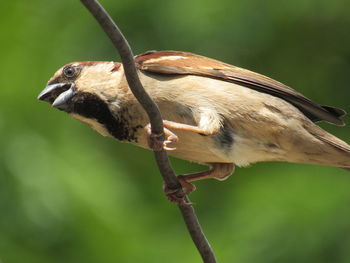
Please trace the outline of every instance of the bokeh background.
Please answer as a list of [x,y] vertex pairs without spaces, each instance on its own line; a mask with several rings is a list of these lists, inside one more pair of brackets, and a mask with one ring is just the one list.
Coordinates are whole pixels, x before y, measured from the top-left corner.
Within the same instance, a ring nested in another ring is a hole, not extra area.
[[[72,61],[101,60],[119,60],[114,48],[92,17],[78,1],[15,0],[1,2],[0,7],[0,102],[0,263],[39,263],[70,262],[75,263],[146,262],[189,263],[201,261],[189,237],[177,208],[166,200],[161,189],[162,182],[151,152],[102,137],[80,122],[36,99],[50,77],[62,65]],[[281,81],[303,93],[317,102],[340,107],[350,112],[350,21],[348,0],[273,0],[269,1],[247,0],[151,0],[147,1],[127,0],[103,0],[103,4],[125,33],[136,54],[149,50],[183,50],[201,54],[262,73]],[[224,182],[210,180],[196,183],[198,189],[191,197],[203,227],[220,262],[241,263],[256,262],[341,263],[350,262],[350,173],[337,168],[281,163],[261,163],[242,169],[237,168],[235,175]],[[174,169],[179,173],[198,171],[205,167],[172,158]],[[350,128],[321,124],[329,131],[350,143]]]

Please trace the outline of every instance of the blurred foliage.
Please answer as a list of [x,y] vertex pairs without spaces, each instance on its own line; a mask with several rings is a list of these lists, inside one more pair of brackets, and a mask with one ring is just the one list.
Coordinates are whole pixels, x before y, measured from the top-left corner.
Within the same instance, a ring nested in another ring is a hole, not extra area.
[[[177,209],[164,198],[161,188],[162,183],[151,152],[102,137],[79,122],[37,100],[36,97],[55,70],[67,62],[90,60],[119,60],[116,51],[92,17],[78,1],[15,0],[2,1],[0,11],[1,40],[0,139],[0,263],[108,262],[196,262],[200,261]],[[215,58],[268,75],[289,85],[318,102],[341,107],[350,112],[350,94],[348,77],[350,72],[350,21],[348,0],[296,0],[292,1],[222,0],[188,0],[168,1],[104,0],[105,9],[109,10],[129,40],[136,54],[148,50],[168,49],[189,51]],[[340,169],[316,166],[281,163],[261,163],[245,169],[237,169],[235,175],[223,183],[212,180],[197,183],[197,191],[191,195],[201,222],[220,262],[346,263],[350,261],[350,174]],[[205,168],[195,164],[173,159],[173,165],[179,174]],[[325,129],[350,142],[350,129],[323,124]]]

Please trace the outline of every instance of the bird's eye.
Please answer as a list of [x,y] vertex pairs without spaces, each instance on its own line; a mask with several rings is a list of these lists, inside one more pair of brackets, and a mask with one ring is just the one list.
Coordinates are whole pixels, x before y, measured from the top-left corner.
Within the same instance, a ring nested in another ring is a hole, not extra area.
[[76,76],[77,71],[75,67],[69,66],[65,68],[64,68],[63,72],[65,76],[65,77],[70,78],[72,78]]

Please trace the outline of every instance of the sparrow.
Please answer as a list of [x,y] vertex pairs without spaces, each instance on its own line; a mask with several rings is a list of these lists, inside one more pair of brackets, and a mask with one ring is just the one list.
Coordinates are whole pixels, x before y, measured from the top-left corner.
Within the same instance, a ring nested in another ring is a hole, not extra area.
[[[347,113],[338,108],[317,104],[296,91],[281,83],[263,75],[209,58],[186,52],[174,51],[150,51],[134,57],[139,77],[145,89],[157,104],[163,117],[164,133],[166,138],[161,147],[175,157],[209,166],[211,170],[179,176],[181,182],[187,193],[194,191],[193,181],[210,178],[224,180],[233,173],[235,166],[243,167],[256,162],[277,161],[323,165],[350,169],[350,145],[317,126],[316,122],[323,121],[343,127],[344,123],[340,118]],[[101,134],[148,149],[156,149],[157,145],[152,142],[148,117],[129,89],[122,64],[117,62],[91,61],[69,63],[58,70],[49,81],[45,89],[39,94],[38,99],[49,103],[53,107],[66,112],[73,117],[85,123]],[[171,200],[171,190],[166,193]]]

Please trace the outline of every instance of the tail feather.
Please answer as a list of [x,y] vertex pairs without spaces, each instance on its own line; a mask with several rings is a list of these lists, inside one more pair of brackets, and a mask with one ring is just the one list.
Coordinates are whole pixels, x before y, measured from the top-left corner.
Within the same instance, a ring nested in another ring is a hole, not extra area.
[[319,127],[315,125],[314,125],[307,127],[308,132],[314,136],[318,139],[327,144],[331,145],[337,149],[338,149],[342,151],[350,153],[350,145],[333,135],[323,130]]
[[350,171],[350,145],[333,135],[325,131],[319,127],[315,125],[307,125],[306,129],[307,127],[308,132],[318,139],[323,145],[322,150],[323,148],[323,155],[322,164],[343,168],[344,169]]
[[322,108],[326,109],[328,112],[339,118],[340,117],[342,117],[346,115],[347,114],[345,110],[339,108],[328,106],[323,105]]

